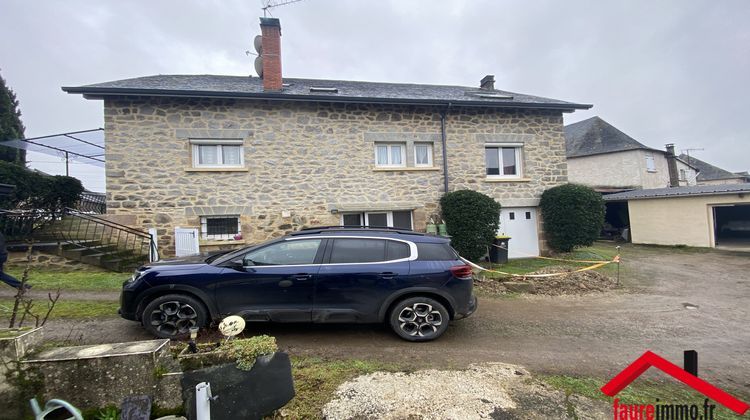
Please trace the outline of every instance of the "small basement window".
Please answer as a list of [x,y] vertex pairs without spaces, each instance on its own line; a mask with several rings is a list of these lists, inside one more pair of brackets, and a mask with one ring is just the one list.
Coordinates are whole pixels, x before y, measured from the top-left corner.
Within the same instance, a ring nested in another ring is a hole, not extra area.
[[413,230],[412,210],[400,210],[398,211],[377,211],[367,212],[347,213],[341,214],[341,226],[390,227],[398,228],[402,229]]
[[237,216],[205,216],[201,218],[201,239],[208,240],[233,240],[235,236],[241,232],[240,218]]

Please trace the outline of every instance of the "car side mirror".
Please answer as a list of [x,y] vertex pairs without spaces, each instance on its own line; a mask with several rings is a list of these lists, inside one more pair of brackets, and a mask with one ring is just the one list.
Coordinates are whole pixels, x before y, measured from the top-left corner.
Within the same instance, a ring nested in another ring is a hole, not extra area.
[[245,271],[244,266],[243,260],[233,260],[228,262],[226,266],[229,268],[239,271]]

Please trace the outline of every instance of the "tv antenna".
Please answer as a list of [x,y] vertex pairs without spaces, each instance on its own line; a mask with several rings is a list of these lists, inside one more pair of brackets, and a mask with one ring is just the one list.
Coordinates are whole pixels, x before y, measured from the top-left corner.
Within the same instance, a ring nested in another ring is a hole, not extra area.
[[690,148],[682,150],[687,156],[687,163],[690,164],[691,164],[690,156],[690,152],[697,151],[704,151],[704,148]]
[[299,2],[303,0],[262,0],[262,8],[264,16],[270,15],[272,16],[270,9]]

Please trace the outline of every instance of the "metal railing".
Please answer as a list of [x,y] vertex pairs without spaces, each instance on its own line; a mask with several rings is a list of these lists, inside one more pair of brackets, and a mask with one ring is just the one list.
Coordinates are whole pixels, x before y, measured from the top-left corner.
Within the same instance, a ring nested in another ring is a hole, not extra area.
[[81,194],[79,201],[76,204],[76,209],[85,213],[106,214],[106,195],[101,193],[97,193],[86,191]]
[[158,252],[154,241],[149,233],[90,214],[84,213],[75,209],[65,208],[65,216],[60,222],[62,226],[56,230],[63,240],[96,250],[101,246],[113,246],[122,253],[130,253],[136,256],[143,256],[145,261],[154,261],[158,259]]
[[71,208],[66,208],[58,213],[39,211],[16,211],[0,210],[0,229],[6,237],[8,242],[23,242],[45,240],[54,240],[75,245],[81,248],[86,248],[93,253],[105,253],[109,256],[119,256],[130,260],[134,263],[158,260],[158,252],[155,242],[149,233]]
[[28,242],[32,239],[39,239],[36,233],[42,231],[44,227],[60,217],[56,215],[48,212],[40,211],[16,211],[0,209],[0,232],[2,232],[8,242]]

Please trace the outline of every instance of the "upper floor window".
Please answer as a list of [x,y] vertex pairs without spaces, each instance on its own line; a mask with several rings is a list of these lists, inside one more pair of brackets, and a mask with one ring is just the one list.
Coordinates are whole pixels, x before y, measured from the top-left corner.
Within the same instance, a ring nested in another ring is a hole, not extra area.
[[426,143],[415,143],[414,148],[414,155],[415,167],[433,167],[433,151],[432,144]]
[[645,157],[646,163],[646,168],[648,172],[656,172],[655,158],[649,155]]
[[381,167],[401,167],[405,166],[406,160],[406,143],[397,143],[381,144],[379,143],[375,145],[375,158],[376,166]]
[[486,176],[491,177],[501,177],[514,178],[521,177],[521,152],[522,146],[514,145],[505,145],[501,146],[489,145],[485,147]]
[[235,168],[244,167],[244,149],[242,140],[191,140],[193,160],[193,166],[199,168],[221,168],[226,167]]

